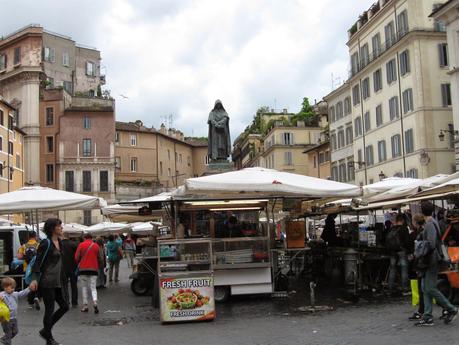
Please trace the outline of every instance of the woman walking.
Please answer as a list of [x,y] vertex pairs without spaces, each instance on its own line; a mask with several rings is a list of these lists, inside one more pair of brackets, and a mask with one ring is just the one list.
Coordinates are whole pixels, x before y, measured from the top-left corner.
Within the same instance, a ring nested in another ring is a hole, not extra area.
[[124,251],[126,255],[127,263],[129,268],[133,268],[134,264],[134,259],[136,252],[136,246],[134,238],[133,240],[131,236],[129,234],[124,242]]
[[97,283],[96,288],[101,289],[107,288],[106,287],[106,281],[107,279],[105,270],[106,266],[106,259],[105,246],[104,241],[102,237],[97,237],[96,242],[98,244],[100,253],[98,254],[102,257],[102,261],[98,271]]
[[[59,345],[52,335],[52,328],[69,309],[68,302],[65,297],[66,295],[63,290],[66,277],[62,258],[64,254],[62,250],[61,238],[62,234],[62,221],[56,218],[49,218],[44,225],[44,231],[48,238],[41,241],[37,250],[37,257],[33,269],[33,280],[30,285],[31,290],[38,288],[44,302],[45,310],[43,321],[43,329],[39,331],[40,336],[46,340],[46,345]],[[59,305],[59,309],[55,311],[55,303]]]
[[119,267],[120,261],[122,257],[121,243],[112,235],[110,235],[106,247],[107,251],[107,255],[109,263],[109,282],[112,283],[113,281],[113,272],[115,276],[114,279],[115,283],[119,281]]

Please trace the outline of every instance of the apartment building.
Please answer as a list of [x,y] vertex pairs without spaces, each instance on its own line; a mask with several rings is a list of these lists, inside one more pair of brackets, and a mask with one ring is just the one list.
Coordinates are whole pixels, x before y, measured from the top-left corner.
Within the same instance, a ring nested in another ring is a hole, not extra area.
[[40,93],[42,89],[63,88],[69,95],[88,96],[102,95],[100,87],[105,81],[105,76],[100,74],[100,52],[94,48],[86,47],[77,44],[69,37],[47,31],[39,25],[29,25],[3,37],[0,41],[0,95],[16,108],[17,120],[18,127],[26,133],[24,140],[25,169],[26,173],[25,180],[28,184],[37,184],[41,181],[40,172],[40,145],[41,141],[40,126]]
[[167,129],[163,124],[159,130],[149,127],[145,127],[141,120],[134,122],[116,122],[115,156],[116,166],[116,177],[117,199],[124,200],[142,197],[158,193],[162,191],[182,185],[187,178],[202,176],[206,170],[208,150],[207,140],[195,138],[185,138],[183,133],[174,129]]
[[4,193],[16,190],[24,186],[24,172],[23,168],[24,164],[24,154],[23,150],[24,132],[19,129],[15,126],[15,108],[1,97],[0,98],[0,193]]
[[[348,81],[351,97],[351,115],[353,127],[353,145],[355,169],[355,182],[360,185],[376,181],[385,176],[400,176],[424,178],[440,173],[450,173],[455,170],[453,148],[454,142],[451,106],[451,93],[448,72],[448,60],[446,34],[443,26],[428,16],[439,0],[380,0],[363,13],[349,31],[348,47],[351,59],[351,73]],[[439,134],[447,130],[448,140],[441,141]],[[340,175],[338,166],[338,180]]]
[[[459,31],[459,0],[450,0],[436,7],[430,17],[434,19],[439,27],[445,26],[447,37],[447,56],[448,73],[450,77],[451,87],[449,93],[445,96],[451,98],[453,117],[453,132],[449,131],[450,129],[442,134],[449,137],[454,136],[455,160],[456,170],[459,170],[459,138],[457,130],[459,129],[459,41],[457,35]],[[447,88],[445,92],[449,92]]]
[[[63,89],[47,89],[42,91],[39,110],[40,116],[40,185],[52,188],[102,197],[110,203],[115,202],[115,189],[114,185],[115,177],[115,105],[113,99],[104,99],[91,97],[71,96]],[[60,216],[66,222],[74,222],[89,225],[103,221],[99,210],[92,211],[67,211]]]
[[327,179],[331,178],[330,145],[328,140],[323,141],[319,140],[318,144],[306,149],[303,153],[307,155],[308,172],[308,176],[320,178]]
[[353,139],[354,135],[352,115],[352,108],[351,103],[350,88],[348,83],[343,84],[323,98],[328,103],[329,128],[331,159],[331,178],[336,181],[351,183],[355,182],[355,175],[354,170],[355,166],[362,166],[363,163],[354,160],[354,152]]

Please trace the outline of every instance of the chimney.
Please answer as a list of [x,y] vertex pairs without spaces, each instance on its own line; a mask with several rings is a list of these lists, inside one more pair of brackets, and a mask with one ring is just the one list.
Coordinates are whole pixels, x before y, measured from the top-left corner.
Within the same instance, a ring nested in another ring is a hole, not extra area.
[[287,114],[287,108],[284,108],[283,110],[283,114]]
[[143,122],[140,120],[136,120],[135,122],[136,126],[141,127],[143,127]]
[[163,122],[160,127],[160,128],[159,132],[165,134],[167,134],[167,130]]

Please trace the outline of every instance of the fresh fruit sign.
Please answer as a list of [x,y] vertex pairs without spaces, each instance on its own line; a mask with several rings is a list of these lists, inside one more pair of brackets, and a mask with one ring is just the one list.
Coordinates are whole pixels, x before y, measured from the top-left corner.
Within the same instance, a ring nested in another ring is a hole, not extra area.
[[215,310],[213,294],[213,277],[195,277],[191,278],[164,278],[160,279],[161,315],[162,322],[187,321],[191,321],[210,320],[215,318]]

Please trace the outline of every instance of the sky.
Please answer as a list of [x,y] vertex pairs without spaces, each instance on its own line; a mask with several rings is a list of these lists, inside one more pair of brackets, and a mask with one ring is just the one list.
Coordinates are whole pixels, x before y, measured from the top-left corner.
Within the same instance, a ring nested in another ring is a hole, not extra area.
[[143,120],[144,125],[158,128],[163,121],[183,131],[186,136],[207,136],[207,117],[217,98],[221,100],[230,117],[231,136],[234,140],[251,121],[258,108],[263,105],[278,110],[286,108],[291,112],[299,112],[303,97],[308,97],[313,104],[346,80],[349,68],[349,60],[347,48],[347,31],[357,19],[375,0],[96,0],[0,0],[3,15],[0,24],[0,37],[31,23],[41,24],[47,30],[70,36],[78,43],[98,47],[102,54],[101,72],[106,75],[106,88],[116,100],[116,116],[119,121]]

